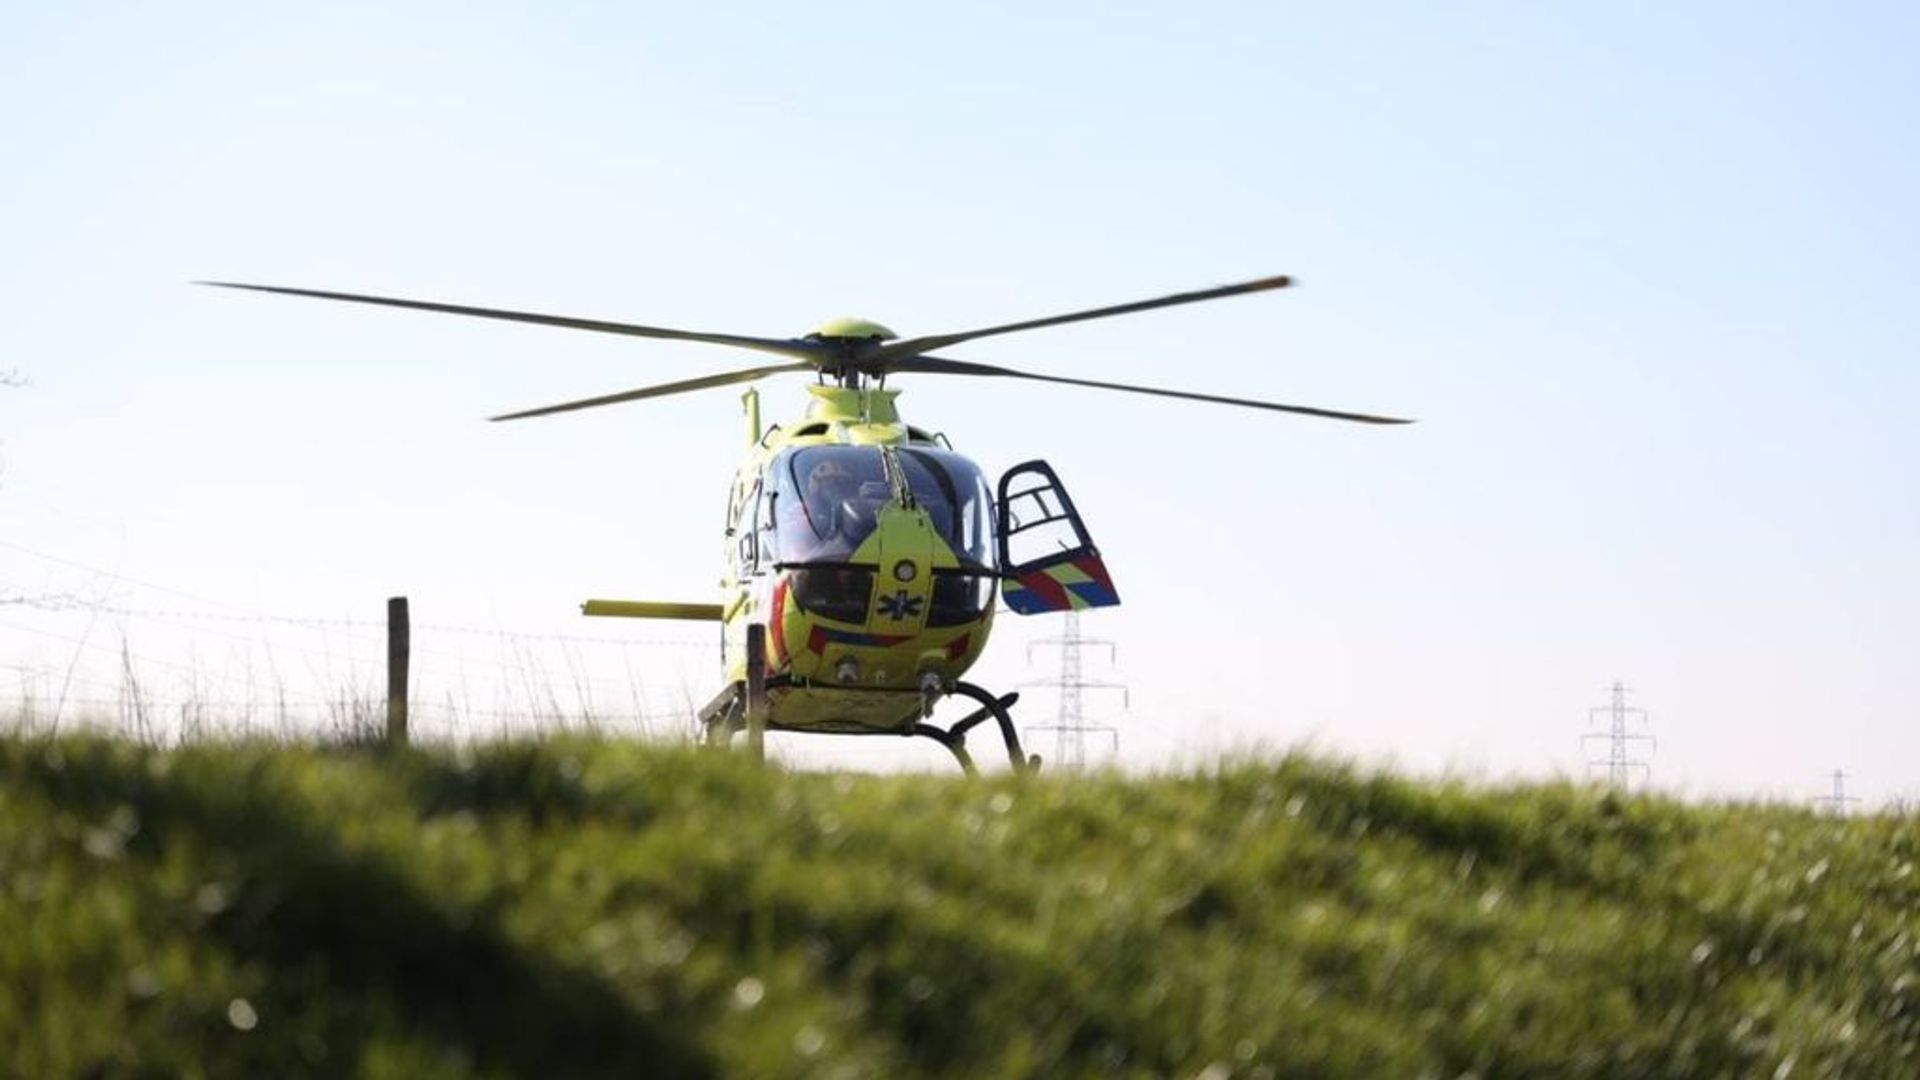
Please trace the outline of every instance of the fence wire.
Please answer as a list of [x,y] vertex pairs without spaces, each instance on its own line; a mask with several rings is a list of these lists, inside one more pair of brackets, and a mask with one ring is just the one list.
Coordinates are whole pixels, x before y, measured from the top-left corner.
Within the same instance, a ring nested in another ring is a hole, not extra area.
[[[5,588],[5,581],[27,579],[0,566],[0,715],[19,727],[44,731],[76,726],[115,730],[153,740],[219,736],[362,737],[385,726],[386,622],[318,613],[271,612],[198,594],[1,540],[0,549],[77,578],[69,589],[50,579],[29,590]],[[410,731],[418,738],[455,740],[579,730],[670,737],[692,732],[694,710],[712,690],[719,658],[718,637],[542,633],[425,619],[411,623]]]

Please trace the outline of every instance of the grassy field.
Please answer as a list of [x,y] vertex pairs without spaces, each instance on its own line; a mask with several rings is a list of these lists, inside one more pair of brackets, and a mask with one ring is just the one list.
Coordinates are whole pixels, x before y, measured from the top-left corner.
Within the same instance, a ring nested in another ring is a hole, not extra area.
[[1920,821],[1888,816],[1840,819],[1771,806],[1693,806],[1559,785],[1490,789],[1406,781],[1297,758],[1152,779],[1095,776],[985,780],[782,773],[696,750],[570,740],[394,754],[245,744],[158,751],[101,739],[0,739],[0,1066],[19,1076],[1165,1075],[1186,1076],[1920,1076]]

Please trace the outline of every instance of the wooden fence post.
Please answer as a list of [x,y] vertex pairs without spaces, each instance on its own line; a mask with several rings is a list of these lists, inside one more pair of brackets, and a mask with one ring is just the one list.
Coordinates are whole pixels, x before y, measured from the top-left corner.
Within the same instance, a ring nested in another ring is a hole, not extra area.
[[745,646],[745,684],[743,690],[745,701],[745,717],[748,752],[754,761],[764,761],[764,737],[770,705],[767,693],[766,627],[758,622],[750,622],[747,627]]
[[410,623],[407,597],[393,597],[388,600],[388,679],[386,740],[389,745],[402,746],[408,743],[408,696],[410,653]]

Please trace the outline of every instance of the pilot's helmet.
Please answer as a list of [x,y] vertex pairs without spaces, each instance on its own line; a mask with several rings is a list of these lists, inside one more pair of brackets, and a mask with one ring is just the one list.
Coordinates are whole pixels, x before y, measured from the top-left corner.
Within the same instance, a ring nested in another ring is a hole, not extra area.
[[851,470],[838,460],[829,458],[815,464],[808,472],[808,497],[838,501],[846,499],[858,491],[858,482]]

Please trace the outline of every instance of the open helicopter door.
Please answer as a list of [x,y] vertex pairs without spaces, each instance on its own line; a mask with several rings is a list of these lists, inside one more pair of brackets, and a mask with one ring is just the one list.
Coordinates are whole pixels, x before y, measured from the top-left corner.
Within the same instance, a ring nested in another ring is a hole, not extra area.
[[1014,466],[1001,478],[998,495],[997,542],[1002,575],[1002,596],[1008,607],[1018,614],[1029,615],[1117,605],[1120,601],[1107,570],[1067,492],[1052,469],[1044,461],[1036,460]]

